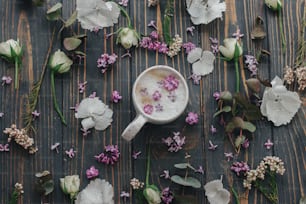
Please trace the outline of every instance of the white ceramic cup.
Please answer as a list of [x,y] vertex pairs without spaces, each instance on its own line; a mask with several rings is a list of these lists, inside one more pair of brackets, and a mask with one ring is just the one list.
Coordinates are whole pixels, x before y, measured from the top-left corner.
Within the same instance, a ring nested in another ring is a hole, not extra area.
[[[168,66],[162,65],[157,65],[147,69],[140,74],[137,78],[133,86],[132,93],[132,98],[133,102],[136,112],[136,117],[126,128],[123,132],[122,135],[123,138],[128,141],[132,140],[144,125],[144,124],[148,122],[154,124],[165,124],[173,121],[179,117],[184,111],[187,105],[189,98],[189,92],[187,84],[185,80],[181,74],[173,68]],[[174,77],[179,86],[173,90],[171,90],[171,82],[170,84],[170,88],[165,88],[165,79],[170,76]],[[157,91],[160,95],[154,98],[153,95]],[[149,107],[149,110],[153,110],[152,112],[145,108],[145,107]]]

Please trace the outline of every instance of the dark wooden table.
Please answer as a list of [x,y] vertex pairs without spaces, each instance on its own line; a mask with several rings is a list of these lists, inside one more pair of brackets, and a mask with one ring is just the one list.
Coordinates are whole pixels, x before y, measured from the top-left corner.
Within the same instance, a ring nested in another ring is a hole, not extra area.
[[[171,185],[178,195],[187,195],[199,204],[208,203],[203,187],[197,190],[179,187],[160,177],[164,169],[168,169],[171,173],[175,171],[173,164],[183,161],[186,151],[192,156],[191,161],[195,167],[202,165],[205,171],[204,175],[199,174],[195,176],[201,180],[202,185],[223,175],[223,182],[226,189],[235,188],[241,197],[242,203],[269,203],[262,195],[253,189],[246,194],[242,187],[242,179],[237,177],[230,169],[232,161],[227,162],[223,152],[232,152],[233,150],[222,129],[218,124],[218,119],[212,118],[217,106],[212,96],[215,91],[229,90],[234,91],[235,80],[234,65],[217,59],[213,73],[202,78],[200,85],[195,85],[189,80],[190,99],[185,113],[173,123],[159,126],[147,124],[132,142],[125,142],[121,137],[121,132],[136,115],[131,100],[131,89],[134,81],[141,72],[152,65],[161,64],[172,66],[187,79],[191,74],[191,66],[187,61],[185,52],[181,52],[178,56],[171,58],[138,48],[131,50],[132,57],[119,58],[110,71],[102,75],[96,65],[97,58],[103,53],[117,53],[119,57],[126,52],[123,48],[115,44],[115,35],[105,40],[104,35],[115,31],[118,27],[126,25],[126,19],[120,16],[119,23],[113,28],[102,29],[98,34],[85,31],[77,24],[63,32],[53,46],[53,51],[62,48],[61,40],[75,32],[81,34],[86,33],[87,37],[80,50],[87,54],[80,64],[76,63],[69,73],[56,77],[56,88],[58,100],[68,123],[67,127],[63,126],[53,107],[50,86],[50,73],[48,69],[40,93],[37,109],[42,115],[34,122],[37,133],[33,136],[39,149],[35,155],[28,155],[21,147],[11,143],[9,152],[0,152],[0,203],[7,204],[15,182],[23,183],[25,193],[19,203],[31,204],[40,203],[40,198],[34,189],[35,173],[47,169],[53,174],[55,182],[55,190],[46,200],[50,203],[69,203],[69,197],[63,194],[59,187],[59,178],[73,174],[80,174],[82,190],[88,183],[85,172],[90,166],[95,165],[100,171],[100,178],[106,179],[114,186],[115,196],[115,203],[125,203],[120,196],[121,191],[133,192],[128,182],[134,177],[144,181],[145,177],[147,144],[151,142],[152,160],[150,181],[161,188]],[[262,59],[258,71],[263,78],[273,79],[276,74],[282,78],[285,66],[294,64],[302,21],[305,17],[305,0],[283,0],[283,20],[287,46],[285,52],[281,51],[280,33],[277,15],[264,5],[264,1],[252,0],[226,0],[227,9],[222,20],[217,20],[207,25],[197,26],[193,36],[186,33],[186,28],[192,25],[183,0],[176,0],[171,26],[171,32],[182,36],[184,42],[190,41],[204,49],[210,49],[209,37],[216,37],[221,41],[235,32],[238,27],[245,34],[242,40],[245,54],[255,54],[261,49],[267,50],[272,54]],[[23,117],[28,94],[34,82],[39,78],[51,39],[53,27],[60,25],[53,22],[48,22],[44,16],[47,9],[57,1],[50,0],[42,7],[34,7],[26,0],[0,0],[0,41],[18,38],[24,47],[24,53],[19,90],[14,90],[13,84],[9,86],[0,86],[0,111],[5,114],[0,120],[0,130],[4,129],[14,123],[19,127],[23,127]],[[234,160],[247,162],[254,169],[265,155],[276,155],[283,159],[287,171],[284,176],[277,178],[280,204],[295,204],[305,195],[306,177],[305,97],[301,93],[302,107],[289,125],[275,128],[272,123],[265,120],[257,123],[257,128],[249,149],[240,153]],[[87,137],[82,137],[80,121],[74,117],[74,112],[70,108],[94,91],[114,111],[113,124],[105,131],[94,131]],[[149,20],[156,20],[157,9],[147,7],[147,1],[139,0],[130,0],[127,8],[134,26],[141,34],[147,34],[152,30],[147,27]],[[117,144],[121,153],[119,162],[112,166],[97,163],[93,156],[103,151],[104,145]],[[182,129],[187,139],[183,150],[177,153],[169,153],[160,139]],[[259,15],[263,18],[267,36],[260,44],[251,40],[250,35],[255,19]],[[185,117],[189,111],[197,112],[200,116],[199,124],[185,127]],[[64,1],[62,10],[63,16],[66,20],[72,13],[75,7],[75,0]],[[7,75],[14,76],[14,66],[0,60],[0,76]],[[110,102],[112,90],[119,90],[124,98],[117,105]],[[72,147],[77,151],[75,158],[70,159],[64,152]],[[265,149],[263,143],[269,138],[275,143],[271,150]],[[87,81],[86,90],[82,95],[78,90],[78,83]],[[242,79],[249,78],[250,72],[244,68],[241,60]],[[208,140],[218,145],[217,151],[208,151]],[[61,143],[58,154],[49,148],[56,142]],[[131,156],[134,150],[143,152],[136,161]],[[210,128],[214,124],[219,131],[212,136]],[[2,133],[0,143],[5,144],[8,137]],[[126,203],[136,203],[135,198],[131,197]],[[166,3],[161,0],[162,12]],[[233,196],[230,203],[235,203]]]

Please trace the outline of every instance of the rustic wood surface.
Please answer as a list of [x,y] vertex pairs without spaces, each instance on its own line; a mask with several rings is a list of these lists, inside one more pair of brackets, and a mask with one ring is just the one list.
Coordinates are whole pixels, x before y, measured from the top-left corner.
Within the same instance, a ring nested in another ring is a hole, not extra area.
[[[213,73],[203,78],[200,85],[195,85],[188,79],[190,98],[186,112],[174,122],[161,126],[147,124],[132,142],[125,142],[121,137],[121,133],[136,114],[131,101],[131,88],[137,76],[148,67],[158,64],[164,64],[174,67],[187,79],[191,74],[191,67],[184,52],[172,58],[139,48],[131,50],[132,57],[119,58],[110,71],[102,75],[96,65],[97,58],[103,53],[117,53],[119,57],[126,52],[123,48],[115,44],[116,36],[105,39],[105,35],[126,24],[126,19],[121,16],[117,25],[102,30],[97,34],[83,30],[79,25],[74,25],[72,29],[65,30],[53,44],[53,51],[62,48],[61,40],[74,32],[80,34],[86,33],[87,37],[80,49],[87,54],[80,64],[76,63],[69,73],[56,77],[56,87],[57,97],[69,126],[63,126],[53,108],[50,85],[50,73],[48,69],[39,98],[37,109],[42,115],[34,122],[37,132],[34,137],[39,150],[35,155],[29,155],[21,148],[14,144],[10,144],[10,152],[0,152],[0,203],[7,204],[15,182],[23,183],[25,192],[19,203],[31,204],[40,203],[40,198],[34,189],[35,173],[44,170],[49,170],[54,176],[56,188],[45,202],[57,204],[70,202],[69,197],[63,194],[59,187],[59,178],[72,174],[80,174],[82,189],[88,184],[85,173],[86,169],[94,164],[100,171],[100,178],[107,179],[115,188],[115,203],[136,203],[134,196],[124,202],[120,195],[121,190],[133,193],[129,183],[132,177],[145,181],[146,156],[147,145],[150,141],[152,152],[152,160],[150,181],[161,188],[171,186],[177,194],[189,196],[189,201],[201,204],[208,203],[203,187],[199,189],[182,188],[172,184],[159,176],[164,169],[169,169],[171,173],[175,171],[173,164],[183,161],[186,151],[192,156],[191,161],[197,168],[201,164],[205,171],[204,175],[195,174],[202,184],[218,178],[222,175],[225,188],[234,187],[240,195],[242,203],[269,203],[261,194],[253,189],[247,193],[242,189],[242,179],[233,174],[230,169],[232,162],[227,162],[223,152],[234,151],[221,128],[213,117],[217,105],[212,96],[215,91],[229,90],[234,91],[235,80],[234,65],[217,59]],[[294,64],[302,21],[305,17],[306,0],[283,0],[283,24],[287,45],[285,52],[281,49],[279,25],[277,15],[264,5],[264,1],[252,0],[226,0],[227,9],[222,20],[217,20],[207,25],[197,26],[193,36],[186,33],[186,28],[192,25],[184,0],[176,0],[170,33],[182,36],[184,42],[190,41],[205,49],[210,49],[209,36],[216,37],[221,40],[232,35],[238,27],[246,35],[242,38],[244,54],[255,54],[262,48],[271,52],[270,57],[264,57],[259,66],[260,75],[271,80],[276,75],[282,76],[284,67]],[[47,8],[59,1],[50,0],[42,7],[31,6],[30,0],[0,0],[0,41],[18,37],[24,47],[23,65],[20,80],[20,88],[15,91],[13,85],[0,87],[0,111],[5,114],[0,120],[0,130],[16,123],[19,128],[23,125],[22,117],[24,112],[28,94],[34,82],[39,78],[52,36],[53,27],[59,28],[59,24],[47,21],[44,16]],[[280,204],[297,204],[300,198],[305,195],[306,183],[306,160],[305,97],[301,94],[303,106],[289,125],[275,128],[271,122],[261,121],[257,123],[257,130],[248,150],[242,152],[234,159],[247,161],[250,166],[255,168],[262,158],[267,155],[276,155],[283,159],[287,170],[284,176],[277,178]],[[113,124],[104,132],[93,131],[88,137],[83,137],[80,131],[80,121],[74,118],[74,112],[70,108],[94,91],[114,111]],[[147,0],[130,0],[127,9],[136,30],[142,34],[147,34],[152,30],[146,26],[150,20],[156,20],[157,8],[147,8]],[[104,146],[109,144],[118,144],[121,153],[119,162],[111,167],[96,162],[93,156],[103,151]],[[160,138],[169,136],[173,131],[183,131],[187,143],[183,150],[178,153],[169,153]],[[256,16],[263,16],[267,37],[259,44],[251,40],[250,35]],[[184,121],[189,110],[200,114],[200,123],[193,126],[186,126]],[[68,18],[75,8],[75,0],[62,0],[64,20]],[[0,59],[0,76],[7,75],[14,76],[14,67]],[[120,90],[124,100],[117,104],[110,103],[112,90]],[[71,159],[63,152],[73,147],[77,152],[75,158]],[[87,81],[86,91],[81,95],[78,91],[78,83]],[[269,137],[275,144],[271,150],[266,150],[263,145]],[[242,79],[248,78],[250,74],[240,61]],[[50,145],[60,141],[59,154],[50,150]],[[216,151],[208,151],[209,139],[219,146]],[[135,161],[131,156],[134,151],[142,151],[140,157]],[[213,124],[218,128],[218,132],[212,136],[209,128]],[[1,134],[0,143],[5,144],[8,136]],[[161,0],[161,12],[165,7],[165,1]],[[230,203],[236,203],[232,195]]]

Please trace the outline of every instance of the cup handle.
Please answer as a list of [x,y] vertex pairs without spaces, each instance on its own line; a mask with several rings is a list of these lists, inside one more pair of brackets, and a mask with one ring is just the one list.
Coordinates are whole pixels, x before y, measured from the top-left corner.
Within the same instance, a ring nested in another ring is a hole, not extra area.
[[143,126],[147,121],[146,117],[145,119],[141,114],[138,114],[134,120],[126,127],[122,134],[122,137],[127,141],[129,141],[133,139]]

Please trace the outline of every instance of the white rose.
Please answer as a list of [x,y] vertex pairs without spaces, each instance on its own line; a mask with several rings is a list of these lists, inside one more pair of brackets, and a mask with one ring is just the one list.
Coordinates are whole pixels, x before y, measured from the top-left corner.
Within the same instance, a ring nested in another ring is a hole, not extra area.
[[[229,60],[231,60],[235,57],[238,57],[242,55],[243,51],[241,46],[237,40],[236,38],[227,38],[223,40],[224,46],[219,46],[219,51],[220,49],[221,54]],[[235,56],[236,46],[237,45],[238,50],[236,54],[238,56]]]
[[128,49],[132,47],[133,46],[138,46],[138,36],[137,32],[133,29],[127,27],[122,29],[121,30],[118,35],[117,42],[118,43],[119,43],[126,49]]
[[49,64],[50,68],[56,72],[57,73],[64,73],[69,71],[71,66],[73,63],[73,61],[69,58],[68,58],[66,54],[60,50],[58,50],[50,57]]
[[[5,42],[0,43],[0,55],[5,56],[5,57],[14,59],[16,57],[20,57],[22,54],[22,48],[19,43],[19,40],[16,41],[12,39],[10,39]],[[11,53],[11,48],[12,50],[15,53]]]
[[65,176],[64,178],[60,178],[60,185],[62,189],[65,194],[69,194],[72,200],[73,199],[74,199],[78,192],[79,191],[80,183],[79,175],[72,175],[70,176]]

